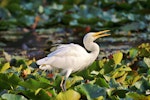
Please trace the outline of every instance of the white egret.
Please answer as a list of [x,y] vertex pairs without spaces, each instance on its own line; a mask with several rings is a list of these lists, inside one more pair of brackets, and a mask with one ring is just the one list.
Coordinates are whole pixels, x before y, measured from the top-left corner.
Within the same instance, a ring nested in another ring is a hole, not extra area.
[[[57,68],[62,69],[63,74],[64,72],[64,77],[63,77],[60,85],[63,91],[67,90],[66,89],[65,84],[66,86],[66,80],[70,75],[71,73],[82,70],[87,67],[94,62],[98,55],[100,50],[99,45],[94,42],[98,38],[110,35],[111,34],[103,34],[105,33],[109,31],[110,30],[103,30],[105,31],[95,32],[91,32],[87,34],[84,36],[83,43],[86,49],[85,49],[81,46],[80,45],[71,43],[72,44],[65,44],[57,47],[57,49],[51,53],[47,55],[48,56],[37,61],[37,64],[41,66],[39,68],[43,70],[52,70],[53,68]],[[90,53],[86,52],[89,51],[90,51]]]

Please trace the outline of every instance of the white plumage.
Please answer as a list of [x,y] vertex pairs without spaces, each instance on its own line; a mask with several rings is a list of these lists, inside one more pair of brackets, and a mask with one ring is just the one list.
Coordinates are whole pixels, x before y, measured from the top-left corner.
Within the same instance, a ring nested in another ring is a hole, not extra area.
[[[94,62],[94,61],[97,57],[99,53],[99,47],[94,41],[98,38],[110,35],[108,34],[102,34],[104,33],[109,31],[110,30],[107,30],[99,32],[93,33],[95,32],[91,32],[87,34],[86,34],[83,40],[84,45],[87,50],[84,49],[83,47],[77,44],[72,44],[74,43],[69,44],[65,44],[57,47],[57,49],[51,53],[47,55],[48,56],[37,61],[37,64],[41,66],[39,68],[43,70],[52,70],[54,68],[62,69],[65,74],[65,79],[62,79],[61,86],[62,90],[66,90],[65,85],[66,80],[72,72],[74,72],[82,70],[87,67]],[[86,50],[90,51],[90,53],[86,52],[88,51]]]

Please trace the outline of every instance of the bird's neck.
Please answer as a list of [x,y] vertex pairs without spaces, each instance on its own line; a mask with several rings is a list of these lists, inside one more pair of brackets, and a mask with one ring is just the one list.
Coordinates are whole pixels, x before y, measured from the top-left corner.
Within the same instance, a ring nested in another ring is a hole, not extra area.
[[94,60],[96,59],[98,55],[100,50],[99,45],[94,42],[90,42],[88,43],[84,43],[85,48],[89,51],[91,52],[89,54],[91,59]]

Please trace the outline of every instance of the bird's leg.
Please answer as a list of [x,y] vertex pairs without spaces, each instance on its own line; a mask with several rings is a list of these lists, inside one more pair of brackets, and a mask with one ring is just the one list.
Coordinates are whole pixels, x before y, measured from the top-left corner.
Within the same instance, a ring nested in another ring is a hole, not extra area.
[[[66,71],[66,75],[62,77],[62,78],[60,86],[62,89],[62,91],[66,91],[66,81],[71,73],[73,71],[69,69]],[[65,72],[65,70],[62,71]]]
[[62,90],[62,91],[66,91],[66,80],[65,76],[63,76],[61,82],[60,86]]

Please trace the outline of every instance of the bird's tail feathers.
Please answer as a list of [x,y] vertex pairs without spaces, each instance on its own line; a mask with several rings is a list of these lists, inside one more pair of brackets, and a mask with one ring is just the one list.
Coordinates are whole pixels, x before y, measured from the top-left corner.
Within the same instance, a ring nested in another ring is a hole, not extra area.
[[47,70],[51,71],[53,68],[49,65],[41,65],[40,64],[39,69],[43,70]]
[[47,64],[49,58],[47,57],[40,59],[35,62],[39,65],[42,65]]
[[40,59],[35,62],[39,65],[41,65],[38,67],[42,70],[52,70],[52,67],[48,64],[50,63],[49,58],[50,57],[46,57],[41,59]]

